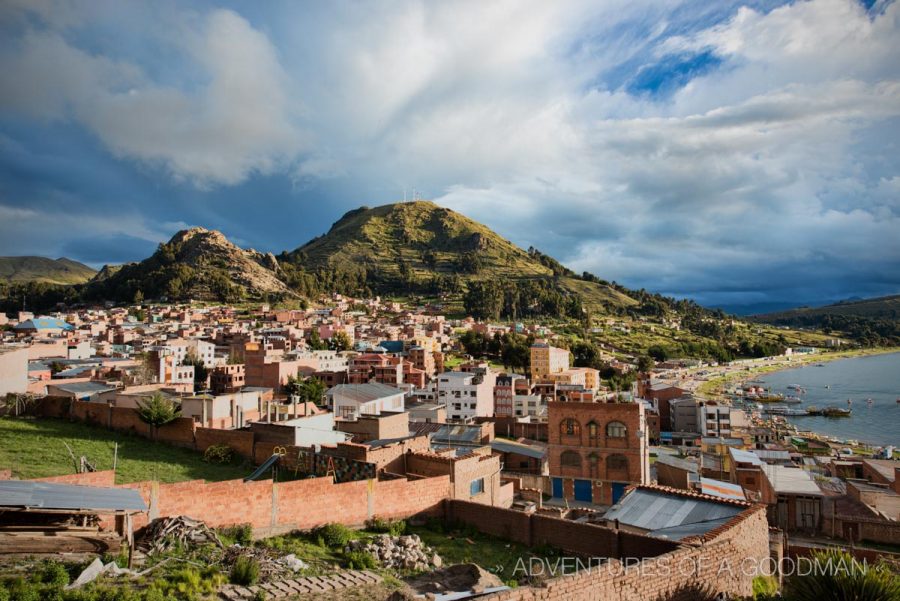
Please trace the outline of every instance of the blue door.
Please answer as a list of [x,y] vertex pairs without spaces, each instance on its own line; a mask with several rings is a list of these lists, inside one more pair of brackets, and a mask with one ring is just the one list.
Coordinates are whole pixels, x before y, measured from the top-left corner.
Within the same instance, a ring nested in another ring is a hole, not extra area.
[[592,483],[588,480],[574,480],[574,496],[576,501],[592,502]]
[[625,491],[626,485],[625,483],[612,483],[612,500],[613,504],[617,503]]
[[555,498],[563,498],[563,480],[560,478],[552,478],[552,496]]

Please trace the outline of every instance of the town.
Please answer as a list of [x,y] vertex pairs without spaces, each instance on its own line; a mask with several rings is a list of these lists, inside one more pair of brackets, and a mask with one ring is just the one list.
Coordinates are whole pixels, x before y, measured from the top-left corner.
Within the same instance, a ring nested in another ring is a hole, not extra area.
[[[837,548],[869,563],[900,560],[900,466],[891,447],[860,450],[799,430],[751,401],[750,361],[719,365],[691,359],[604,354],[602,368],[582,366],[552,323],[488,321],[446,317],[443,306],[328,294],[303,309],[248,302],[237,305],[203,303],[104,305],[43,314],[0,315],[0,395],[5,395],[0,429],[0,561],[45,556],[100,557],[67,586],[89,591],[103,582],[179,599],[203,593],[226,599],[290,598],[573,599],[692,599],[773,595],[793,576],[789,563]],[[139,571],[161,565],[173,536],[182,554],[203,541],[220,548],[231,576],[210,577],[200,592],[135,579]],[[126,473],[129,449],[148,448],[159,458]],[[185,477],[161,475],[160,463],[181,461],[210,466],[184,470]],[[824,348],[798,347],[761,363],[825,354]],[[738,379],[726,394],[710,392],[713,379],[731,373]],[[330,547],[330,560],[302,553],[310,539]],[[645,571],[654,561],[696,566],[691,570]],[[78,441],[105,437],[116,442],[102,453]],[[241,578],[240,566],[252,565],[261,574]],[[167,448],[189,459],[160,459]],[[223,544],[237,531],[243,533],[237,545]],[[24,442],[40,435],[43,449]],[[295,553],[280,555],[274,541]]]

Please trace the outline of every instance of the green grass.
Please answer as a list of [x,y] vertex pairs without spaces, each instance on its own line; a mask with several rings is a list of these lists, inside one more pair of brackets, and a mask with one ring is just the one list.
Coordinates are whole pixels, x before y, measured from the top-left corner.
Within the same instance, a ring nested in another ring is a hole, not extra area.
[[527,566],[531,557],[554,557],[559,555],[558,550],[547,548],[533,549],[521,544],[485,534],[471,528],[453,528],[430,525],[409,528],[407,533],[419,535],[423,542],[434,550],[443,560],[445,566],[461,563],[475,563],[488,570],[496,573],[503,581],[516,577],[515,571],[520,559]]
[[209,464],[203,461],[200,453],[187,449],[171,446],[81,423],[52,419],[32,419],[0,418],[0,468],[10,468],[15,476],[25,479],[71,474],[76,471],[64,443],[68,443],[77,457],[84,455],[99,470],[112,469],[115,443],[119,443],[116,482],[120,484],[148,480],[158,480],[162,482],[173,482],[196,479],[215,481],[242,478],[252,470],[238,462],[222,465]]

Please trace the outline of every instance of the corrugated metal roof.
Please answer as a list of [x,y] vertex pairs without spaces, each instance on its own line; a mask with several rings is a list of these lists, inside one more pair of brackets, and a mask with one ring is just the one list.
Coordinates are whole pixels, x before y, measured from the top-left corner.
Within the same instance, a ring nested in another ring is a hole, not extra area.
[[745,507],[671,494],[661,491],[638,488],[631,491],[609,510],[604,517],[608,520],[617,520],[621,523],[648,531],[648,535],[678,540],[691,536],[701,535],[725,523],[745,509]]
[[687,471],[693,473],[698,472],[699,468],[697,463],[662,453],[660,453],[657,458],[656,463],[669,466]]
[[762,467],[766,474],[769,481],[776,493],[781,493],[811,495],[821,495],[822,491],[807,471],[798,468],[779,465],[765,464]]
[[546,449],[538,447],[510,441],[496,439],[490,443],[492,450],[507,453],[513,453],[537,459],[543,459],[546,454]]
[[375,382],[360,384],[340,384],[335,386],[328,391],[329,396],[339,392],[345,398],[354,401],[363,403],[378,399],[403,393],[403,391],[395,387]]
[[90,381],[84,382],[58,382],[51,380],[46,383],[59,389],[73,394],[94,393],[115,390],[115,387],[101,382]]
[[729,451],[734,461],[738,463],[748,463],[754,465],[761,465],[764,463],[760,456],[751,452],[739,449],[729,448]]
[[11,507],[52,510],[140,511],[146,511],[147,507],[137,490],[121,488],[107,488],[31,481],[1,480],[0,485],[0,507]]
[[71,331],[75,329],[73,325],[57,318],[45,317],[40,317],[24,321],[16,325],[13,329],[18,330],[35,329],[33,330],[52,329],[61,329]]
[[742,488],[740,485],[713,479],[700,477],[701,493],[728,499],[742,500],[747,500]]

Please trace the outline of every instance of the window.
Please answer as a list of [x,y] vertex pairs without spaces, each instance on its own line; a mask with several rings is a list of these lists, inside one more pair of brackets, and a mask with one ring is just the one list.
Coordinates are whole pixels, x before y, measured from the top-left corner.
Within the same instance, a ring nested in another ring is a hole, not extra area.
[[613,471],[622,471],[628,469],[628,462],[627,458],[623,455],[619,454],[612,454],[607,459],[607,464],[608,470]]
[[580,468],[581,464],[581,456],[577,452],[571,451],[564,451],[560,457],[560,462],[563,467],[571,467]]
[[598,455],[595,453],[591,453],[588,458],[589,460],[590,474],[591,478],[595,479],[599,477],[599,471],[598,467],[599,459]]
[[622,438],[626,437],[627,427],[622,423],[617,421],[613,421],[608,423],[606,429],[606,433],[608,437],[618,438]]
[[578,436],[580,433],[580,427],[578,423],[575,419],[571,418],[567,418],[562,421],[560,426],[561,430],[561,435],[566,436]]
[[592,421],[588,423],[589,444],[596,445],[598,441],[599,430],[598,425]]
[[484,492],[484,478],[481,478],[471,481],[470,486],[470,495],[473,496],[480,494]]

